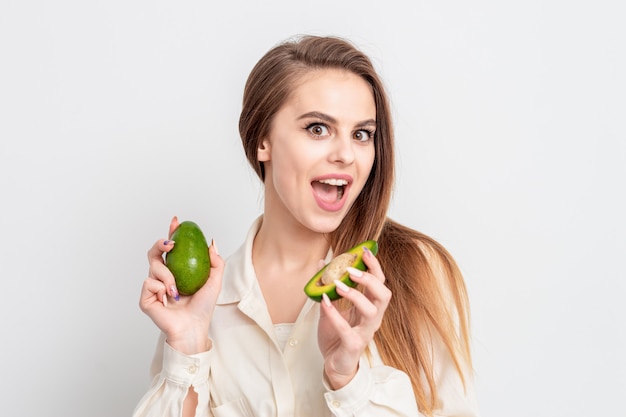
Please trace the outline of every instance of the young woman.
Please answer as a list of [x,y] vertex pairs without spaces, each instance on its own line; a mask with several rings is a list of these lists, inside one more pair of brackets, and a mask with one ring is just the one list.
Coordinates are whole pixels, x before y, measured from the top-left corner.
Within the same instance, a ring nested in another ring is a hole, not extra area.
[[[152,367],[153,384],[135,409],[135,416],[427,416],[477,416],[473,390],[469,334],[468,302],[463,279],[451,255],[437,241],[387,218],[394,176],[394,137],[388,101],[383,86],[369,59],[349,42],[338,38],[306,36],[275,46],[255,65],[246,84],[239,127],[245,153],[265,187],[264,213],[253,224],[243,245],[224,263],[214,243],[208,249],[213,263],[208,282],[194,296],[179,296],[172,275],[163,262],[163,253],[172,249],[176,242],[159,239],[148,252],[150,268],[141,292],[140,306],[162,331]],[[358,288],[337,285],[342,299],[332,302],[326,297],[319,303],[307,298],[302,288],[325,261],[368,239],[378,240],[378,255],[365,251],[366,272],[349,270]],[[179,224],[175,217],[170,226],[170,235]]]

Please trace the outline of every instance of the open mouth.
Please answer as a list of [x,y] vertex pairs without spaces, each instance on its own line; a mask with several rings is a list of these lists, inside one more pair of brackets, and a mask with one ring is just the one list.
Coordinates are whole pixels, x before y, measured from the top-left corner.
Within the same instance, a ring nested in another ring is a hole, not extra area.
[[320,199],[325,202],[331,204],[337,202],[341,200],[348,184],[348,181],[344,179],[336,179],[332,178],[328,179],[316,180],[312,182],[312,187],[314,188],[315,192]]

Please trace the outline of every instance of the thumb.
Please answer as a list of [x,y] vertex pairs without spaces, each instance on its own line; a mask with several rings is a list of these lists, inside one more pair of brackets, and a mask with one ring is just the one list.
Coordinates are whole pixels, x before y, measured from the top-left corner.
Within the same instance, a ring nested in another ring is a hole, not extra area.
[[223,258],[219,255],[214,239],[208,249],[210,258],[210,268],[208,280],[202,288],[197,292],[212,293],[213,297],[217,297],[221,289],[222,277],[226,263]]
[[172,237],[171,236],[178,227],[180,223],[179,222],[177,216],[174,216],[171,221],[169,228],[169,232],[168,237]]

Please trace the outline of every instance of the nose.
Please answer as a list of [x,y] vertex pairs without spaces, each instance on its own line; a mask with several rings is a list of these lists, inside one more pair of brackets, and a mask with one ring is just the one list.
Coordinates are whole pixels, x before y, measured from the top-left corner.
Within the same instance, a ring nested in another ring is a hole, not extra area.
[[354,162],[355,158],[354,147],[355,145],[353,141],[350,133],[336,135],[331,142],[331,148],[330,156],[331,162],[341,164],[348,165]]

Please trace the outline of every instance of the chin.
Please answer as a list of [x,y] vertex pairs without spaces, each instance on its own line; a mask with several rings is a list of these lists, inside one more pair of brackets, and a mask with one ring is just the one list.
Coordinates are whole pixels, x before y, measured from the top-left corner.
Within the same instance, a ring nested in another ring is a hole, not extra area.
[[308,224],[305,224],[309,229],[318,233],[327,234],[334,232],[338,228],[345,216],[343,215],[331,218],[319,219],[321,218],[313,219]]

